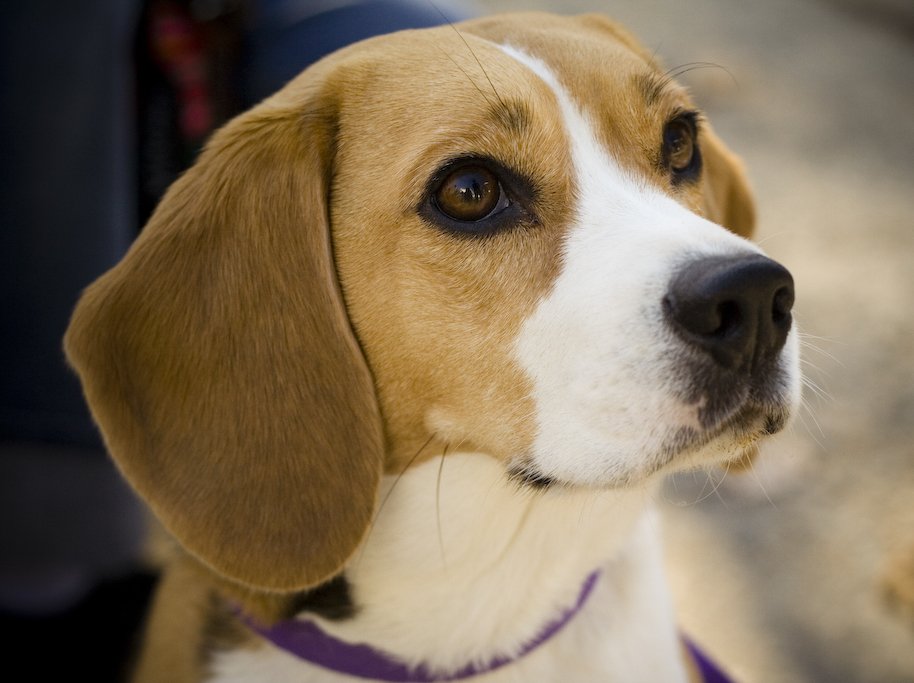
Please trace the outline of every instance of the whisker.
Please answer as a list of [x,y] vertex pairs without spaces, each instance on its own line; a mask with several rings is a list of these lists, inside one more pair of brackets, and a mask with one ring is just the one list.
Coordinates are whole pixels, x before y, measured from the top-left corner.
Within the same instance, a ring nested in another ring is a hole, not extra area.
[[[724,508],[729,508],[728,504],[721,494],[720,489],[730,469],[731,464],[729,460],[725,464],[725,468],[720,478],[714,485],[713,492],[717,499],[723,504]],[[708,469],[708,478],[712,480],[712,472]]]
[[407,471],[414,463],[422,452],[431,442],[435,438],[435,434],[429,435],[429,437],[404,466],[398,474],[393,484],[378,507],[378,513],[380,513],[391,496],[395,488]]
[[397,475],[395,480],[379,504],[366,532],[359,554],[355,561],[356,563],[360,562],[369,538],[381,513],[391,496],[394,490],[408,469],[413,465],[420,455],[436,436],[433,432],[429,437],[403,467]]
[[791,231],[787,229],[780,230],[768,233],[767,231],[764,236],[753,237],[753,241],[757,246],[762,247],[771,241],[776,239],[782,236],[791,234]]
[[447,562],[446,558],[443,537],[440,503],[440,498],[443,468],[449,445],[445,443],[440,459],[436,482],[436,522],[439,548],[443,565],[446,572],[447,568]]
[[[823,380],[828,379],[828,371],[808,359],[800,358],[799,362],[804,371],[801,375],[801,380],[808,380],[815,383],[818,381],[810,376],[815,373],[819,380]],[[814,371],[811,373],[807,372],[809,371]]]
[[827,391],[806,375],[804,375],[801,380],[803,386],[811,390],[817,398],[824,402],[830,402],[834,400],[834,397]]
[[659,43],[652,53],[648,63],[659,71],[661,66],[659,56],[662,47],[662,43]]
[[778,510],[778,506],[771,498],[761,478],[755,468],[750,466],[748,469],[753,479],[759,487],[768,503],[776,510]]
[[848,344],[839,338],[832,337],[828,337],[816,335],[805,331],[800,331],[799,336],[803,339],[810,339],[822,341],[846,346]]
[[739,89],[739,82],[731,71],[722,65],[711,62],[698,61],[686,63],[672,68],[667,71],[665,75],[669,80],[674,80],[692,71],[711,68],[719,69],[725,72],[730,78],[735,86]]
[[[447,24],[456,34],[464,44],[471,55],[476,62],[490,86],[496,98],[501,106],[506,107],[505,103],[498,92],[479,58],[473,50],[464,36],[438,6],[431,2],[432,6],[436,11],[444,20]],[[468,74],[464,71],[465,75],[470,78]],[[481,89],[480,92],[482,94]]]
[[[700,468],[693,471],[693,478],[698,476],[700,472],[705,475],[705,479],[700,490],[692,502],[684,505],[688,507],[698,505],[715,495],[724,503],[718,491],[720,482],[715,483],[711,469]],[[711,490],[708,491],[709,485]]]
[[826,374],[824,370],[815,364],[807,360],[801,358],[799,362],[804,371],[801,377],[802,382],[808,379],[811,382],[815,381],[809,378],[809,371],[824,375]]
[[484,91],[479,86],[466,70],[443,48],[439,44],[438,48],[464,75],[467,79],[480,94],[486,102],[487,104],[491,105],[491,101]]
[[805,337],[801,332],[799,339],[804,350],[814,351],[834,362],[842,367],[845,367],[844,361],[811,342],[809,337]]
[[806,414],[809,418],[813,423],[818,431],[820,436],[824,439],[826,436],[824,431],[816,418],[814,413],[804,400],[801,404],[801,410],[798,416],[809,436],[818,445],[820,449],[825,450],[825,446],[813,432],[806,420]]
[[[694,501],[682,504],[686,507],[694,505],[702,500],[710,480],[706,477],[701,483],[702,487],[698,493]],[[695,469],[690,472],[692,477],[693,483],[698,483],[698,475],[701,470]]]
[[825,374],[826,372],[823,368],[818,365],[808,358],[804,357],[800,357],[799,361],[801,364],[819,372]]

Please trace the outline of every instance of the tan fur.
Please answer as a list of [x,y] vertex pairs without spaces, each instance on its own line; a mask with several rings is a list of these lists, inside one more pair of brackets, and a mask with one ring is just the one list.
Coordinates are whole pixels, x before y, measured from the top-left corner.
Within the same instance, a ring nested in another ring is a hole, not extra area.
[[707,127],[703,139],[702,151],[705,165],[702,215],[744,237],[750,238],[754,235],[756,218],[754,202],[742,162],[733,153],[729,151],[721,140]]
[[882,578],[882,592],[887,604],[914,625],[914,543],[895,551],[890,557]]
[[[197,681],[202,674],[193,652],[172,663],[165,654],[192,641],[208,607],[198,604],[207,584],[265,620],[278,618],[285,593],[316,585],[342,569],[371,522],[379,477],[457,445],[505,458],[528,447],[534,432],[528,382],[515,363],[510,341],[560,271],[562,242],[574,199],[569,152],[552,93],[488,40],[546,54],[564,84],[596,122],[599,135],[624,167],[673,193],[655,161],[663,122],[676,107],[692,106],[684,91],[670,84],[645,108],[643,83],[661,81],[664,74],[627,32],[600,17],[562,18],[536,14],[509,16],[373,40],[345,49],[305,71],[284,90],[219,131],[193,168],[172,187],[124,261],[88,289],[74,314],[65,346],[111,453],[124,474],[183,547],[214,574],[208,581],[184,559],[169,573],[157,601],[139,680]],[[448,158],[469,153],[491,156],[536,181],[536,220],[482,240],[457,237],[428,225],[418,212],[429,178]],[[745,236],[752,231],[753,210],[746,180],[737,161],[708,128],[701,141],[706,167],[703,183],[677,192],[678,201]]]
[[309,586],[332,574],[358,545],[370,518],[382,462],[381,430],[370,377],[341,304],[329,250],[326,206],[329,133],[324,119],[306,120],[300,96],[280,98],[235,121],[217,134],[197,164],[171,188],[139,239],[122,262],[88,289],[76,310],[65,342],[69,358],[81,375],[88,401],[120,468],[168,528],[188,550],[223,576],[261,588],[288,590]]
[[[375,44],[365,48],[372,61],[370,96],[355,83],[340,128],[335,196],[346,198],[389,197],[395,201],[341,201],[334,206],[333,227],[339,273],[351,317],[372,367],[388,432],[388,469],[400,472],[433,433],[439,442],[425,447],[418,460],[441,452],[441,443],[481,449],[501,458],[526,448],[533,432],[527,383],[513,360],[511,344],[522,322],[549,287],[558,270],[560,243],[569,215],[570,158],[562,139],[550,134],[559,121],[540,129],[537,120],[519,147],[515,131],[489,114],[498,102],[487,79],[491,79],[502,101],[524,103],[525,111],[548,113],[548,91],[532,91],[521,67],[491,45],[466,36],[481,63],[499,63],[486,77],[458,35],[448,28],[398,45]],[[428,178],[451,156],[470,152],[490,155],[539,181],[538,222],[482,240],[459,238],[429,227],[416,213]],[[379,94],[407,92],[412,87],[396,64],[421,62],[428,79],[448,84],[439,97],[407,96],[377,98]],[[416,118],[414,97],[423,97],[422,116]]]

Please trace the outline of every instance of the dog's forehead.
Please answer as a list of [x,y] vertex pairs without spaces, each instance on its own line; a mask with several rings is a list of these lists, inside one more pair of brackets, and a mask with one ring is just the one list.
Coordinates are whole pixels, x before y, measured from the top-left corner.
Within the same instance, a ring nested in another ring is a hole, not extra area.
[[[536,97],[539,89],[537,77],[503,50],[505,46],[529,54],[547,65],[576,100],[607,107],[613,100],[626,101],[635,95],[641,100],[663,78],[654,60],[627,34],[615,32],[615,25],[604,22],[593,24],[582,18],[540,17],[540,15],[510,15],[417,31],[406,31],[382,37],[364,45],[364,53],[355,60],[357,67],[348,71],[356,77],[371,75],[357,86],[360,95],[371,94],[377,87],[388,97],[420,95],[426,103],[422,106],[481,104],[500,97]],[[397,91],[389,90],[396,83]]]
[[554,87],[518,55],[527,55],[545,66],[593,125],[598,140],[629,168],[648,164],[641,150],[654,147],[661,109],[672,109],[667,91],[675,93],[646,54],[623,33],[620,37],[604,26],[568,18],[551,18],[538,23],[524,20],[524,14],[390,35],[355,47],[340,64],[337,96],[340,103],[338,173],[370,177],[400,178],[397,194],[405,204],[421,192],[428,176],[450,158],[475,154],[493,157],[517,171],[551,184],[550,176],[560,176],[567,150],[564,126]]
[[635,39],[611,22],[601,17],[543,17],[520,14],[466,23],[460,31],[500,46],[510,46],[533,55],[549,64],[563,82],[573,85],[577,82],[609,79],[621,86],[626,84],[629,76],[654,70],[656,66],[649,54],[642,49]]

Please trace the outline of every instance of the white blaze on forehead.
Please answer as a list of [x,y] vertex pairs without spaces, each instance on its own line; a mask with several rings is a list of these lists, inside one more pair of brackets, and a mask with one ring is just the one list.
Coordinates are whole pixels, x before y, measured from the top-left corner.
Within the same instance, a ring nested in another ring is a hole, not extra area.
[[[674,435],[697,424],[697,406],[684,404],[676,395],[679,386],[673,359],[682,349],[664,325],[661,303],[675,268],[688,259],[708,255],[758,253],[754,245],[687,210],[671,198],[621,167],[599,141],[587,117],[544,62],[507,45],[503,51],[526,66],[553,91],[562,117],[573,162],[577,204],[564,245],[563,268],[551,291],[540,303],[522,327],[516,346],[516,359],[532,379],[538,430],[530,458],[537,472],[571,483],[604,485],[629,483],[664,463],[664,447]],[[586,102],[587,106],[598,112],[600,102]]]

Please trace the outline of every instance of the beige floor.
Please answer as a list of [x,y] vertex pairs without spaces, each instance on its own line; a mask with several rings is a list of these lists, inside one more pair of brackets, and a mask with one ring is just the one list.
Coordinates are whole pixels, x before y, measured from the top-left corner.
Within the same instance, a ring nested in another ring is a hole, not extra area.
[[671,65],[710,61],[726,68],[693,70],[684,79],[719,131],[747,161],[757,192],[761,220],[759,237],[768,251],[792,269],[798,286],[797,320],[804,335],[805,370],[809,379],[805,409],[791,432],[767,446],[758,472],[719,480],[691,473],[670,483],[662,502],[668,536],[670,572],[684,627],[744,683],[829,682],[891,683],[914,680],[914,622],[888,609],[878,587],[890,554],[914,543],[914,4],[908,0],[581,0],[568,2],[523,0],[477,3],[488,10],[552,8],[565,14],[598,10],[622,20]]

